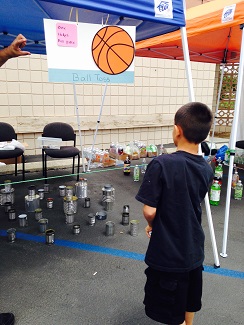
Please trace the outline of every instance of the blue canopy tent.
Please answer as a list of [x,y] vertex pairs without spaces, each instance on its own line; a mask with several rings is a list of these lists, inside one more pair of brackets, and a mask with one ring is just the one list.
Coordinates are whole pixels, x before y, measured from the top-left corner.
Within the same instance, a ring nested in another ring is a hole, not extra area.
[[[162,34],[168,33],[176,30],[185,25],[184,9],[182,0],[172,0],[173,14],[173,18],[162,18],[155,14],[155,5],[161,6],[159,10],[163,13],[164,10],[171,1],[149,0],[98,0],[49,0],[45,1],[41,0],[21,0],[17,2],[14,0],[1,0],[0,39],[0,48],[9,45],[16,35],[22,33],[28,40],[26,50],[36,54],[46,54],[43,18],[59,20],[71,20],[86,23],[91,23],[100,24],[105,23],[109,25],[132,26],[136,26],[136,41],[142,40]],[[72,15],[72,8],[75,8]]]
[[[102,24],[126,26],[136,26],[136,41],[140,41],[149,38],[174,31],[180,29],[181,33],[184,57],[185,59],[189,96],[189,101],[195,101],[190,64],[189,53],[185,27],[184,0],[98,0],[18,0],[1,0],[0,39],[0,47],[8,46],[17,35],[21,33],[26,37],[28,41],[25,49],[36,54],[46,54],[45,40],[43,20],[45,18],[50,19]],[[208,196],[206,195],[205,202],[215,262],[215,266],[219,268],[219,262]],[[81,130],[78,119],[79,131]]]

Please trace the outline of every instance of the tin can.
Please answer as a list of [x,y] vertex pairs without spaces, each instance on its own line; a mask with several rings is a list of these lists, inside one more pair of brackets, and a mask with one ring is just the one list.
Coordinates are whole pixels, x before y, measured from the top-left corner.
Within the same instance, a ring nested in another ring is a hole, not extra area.
[[114,205],[114,201],[113,197],[104,197],[102,201],[102,205],[103,205],[105,210],[107,211],[111,211],[112,210]]
[[131,236],[136,236],[138,235],[139,221],[140,220],[131,220],[130,223],[130,232]]
[[64,185],[60,185],[59,188],[59,195],[60,197],[64,197],[66,193],[66,186]]
[[106,220],[107,216],[107,213],[104,211],[99,211],[101,212],[97,212],[96,215],[96,219],[99,220]]
[[38,194],[40,198],[40,200],[43,200],[44,198],[44,189],[38,189]]
[[67,214],[72,214],[77,213],[78,199],[76,196],[71,196],[73,197],[67,196],[66,195],[63,199],[63,205],[64,213]]
[[123,208],[123,213],[129,213],[130,209],[129,210],[129,205],[124,205]]
[[28,195],[30,198],[35,197],[36,191],[36,187],[33,185],[32,185],[28,187]]
[[90,208],[90,198],[88,197],[86,197],[84,201],[84,208]]
[[75,184],[75,192],[77,197],[80,198],[86,198],[87,196],[87,179],[85,178],[80,178],[80,181]]
[[73,186],[66,186],[66,190],[65,188],[66,193],[65,193],[67,197],[72,197],[73,195]]
[[35,218],[38,222],[41,218],[42,220],[42,209],[41,208],[37,208],[36,210],[35,208]]
[[93,213],[89,213],[91,214],[88,214],[88,222],[89,226],[94,226],[95,224],[95,219],[96,221],[95,216]]
[[113,236],[115,231],[115,223],[111,221],[107,221],[105,225],[105,232],[106,236]]
[[11,180],[5,180],[4,182],[4,186],[5,192],[10,192],[12,187],[11,182]]
[[51,245],[54,244],[55,240],[55,231],[52,229],[47,229],[45,232],[46,243],[47,245]]
[[49,193],[50,189],[50,184],[46,184],[45,182],[44,187],[44,191],[45,193]]
[[65,222],[66,224],[70,224],[74,223],[74,214],[66,214],[65,217]]
[[80,225],[74,225],[73,228],[73,234],[77,235],[80,234]]
[[15,221],[16,219],[16,213],[15,209],[10,209],[8,212],[8,220],[11,221]]
[[11,228],[7,230],[7,237],[8,241],[12,243],[15,242],[16,236],[16,230],[15,228]]
[[18,216],[19,220],[19,226],[22,227],[27,227],[28,225],[27,216],[26,214],[22,214]]
[[45,233],[45,232],[47,228],[48,223],[48,219],[43,218],[38,221],[39,227],[40,234],[41,233]]
[[14,188],[11,188],[10,191],[6,191],[5,188],[0,190],[0,205],[2,206],[7,202],[12,202],[10,203],[14,204],[15,199],[14,190],[15,192]]
[[46,203],[47,201],[47,208],[52,209],[53,207],[53,198],[47,198]]
[[8,214],[10,209],[12,209],[12,203],[10,202],[6,202],[4,203],[5,213],[7,213]]
[[129,219],[129,213],[125,213],[125,211],[122,215],[122,225],[126,226],[129,225],[129,221],[130,217]]

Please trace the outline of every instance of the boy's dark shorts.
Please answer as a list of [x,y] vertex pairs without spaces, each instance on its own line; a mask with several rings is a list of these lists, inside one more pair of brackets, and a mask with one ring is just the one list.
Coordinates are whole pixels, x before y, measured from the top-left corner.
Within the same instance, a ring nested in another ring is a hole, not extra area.
[[156,321],[163,323],[163,324],[178,325],[183,323],[185,319],[185,312],[195,312],[201,310],[202,284],[202,273],[203,267],[201,266],[189,272],[179,273],[171,273],[158,271],[149,267],[144,271],[147,277],[147,281],[145,287],[145,299],[144,297],[145,311],[147,316]]

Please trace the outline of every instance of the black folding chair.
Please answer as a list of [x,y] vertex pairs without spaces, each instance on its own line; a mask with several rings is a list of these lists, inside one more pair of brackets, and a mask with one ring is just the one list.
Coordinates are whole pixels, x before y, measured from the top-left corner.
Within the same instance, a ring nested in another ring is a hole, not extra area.
[[[0,162],[2,158],[3,159],[9,159],[14,158],[15,160],[15,176],[17,176],[17,171],[18,157],[22,157],[22,179],[25,180],[25,161],[24,150],[23,150],[19,148],[16,148],[12,150],[0,150]],[[0,142],[11,141],[14,139],[17,140],[17,135],[15,132],[14,128],[9,124],[4,122],[0,122]]]
[[56,158],[73,158],[72,172],[74,175],[75,161],[76,155],[78,159],[77,174],[77,180],[79,180],[80,158],[80,152],[78,148],[76,148],[76,135],[73,129],[69,124],[61,122],[54,122],[48,124],[44,127],[42,137],[60,138],[64,141],[72,141],[74,145],[70,146],[61,146],[60,149],[53,149],[43,148],[42,151],[43,177],[47,178],[47,157]]

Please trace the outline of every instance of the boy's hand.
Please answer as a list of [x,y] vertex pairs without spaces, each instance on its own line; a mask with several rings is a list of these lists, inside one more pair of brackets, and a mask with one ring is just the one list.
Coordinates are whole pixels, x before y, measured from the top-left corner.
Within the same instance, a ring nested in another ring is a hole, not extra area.
[[148,225],[147,226],[145,229],[147,237],[150,238],[151,237],[152,227]]

